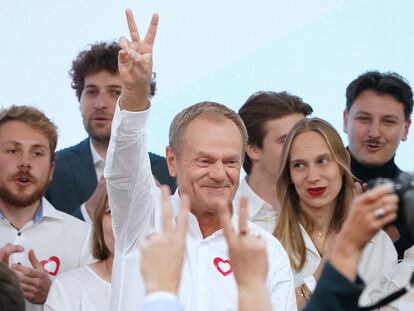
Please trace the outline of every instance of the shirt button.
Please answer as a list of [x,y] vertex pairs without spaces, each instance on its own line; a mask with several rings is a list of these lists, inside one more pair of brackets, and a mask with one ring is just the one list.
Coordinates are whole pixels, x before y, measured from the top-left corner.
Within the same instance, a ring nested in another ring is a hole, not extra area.
[[19,236],[21,236],[21,232],[20,231],[16,234]]

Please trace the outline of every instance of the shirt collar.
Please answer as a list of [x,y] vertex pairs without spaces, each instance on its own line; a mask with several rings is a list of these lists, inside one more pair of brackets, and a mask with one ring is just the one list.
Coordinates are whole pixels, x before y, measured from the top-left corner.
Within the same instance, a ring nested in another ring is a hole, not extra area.
[[[33,224],[37,224],[39,223],[46,217],[61,219],[62,215],[43,197],[41,201],[40,202],[39,206],[36,210],[33,218],[32,219]],[[0,213],[0,218],[4,220],[8,221],[7,219],[1,211]]]
[[[254,217],[264,206],[268,208],[273,209],[273,208],[269,203],[265,201],[253,191],[247,181],[247,177],[243,178],[240,184],[237,194],[237,198],[238,198],[236,203],[238,203],[241,197],[242,196],[246,196],[248,199],[248,214],[250,219]],[[238,204],[236,207],[237,213],[238,211]]]
[[[194,237],[201,239],[203,239],[199,224],[196,217],[190,212],[189,215],[189,227],[188,232]],[[173,210],[175,220],[179,216],[180,200],[179,191],[178,187],[174,194],[170,198],[170,200]],[[235,205],[233,201],[232,207],[232,211],[233,209],[231,220],[235,228],[238,228],[238,219],[236,210],[234,207]],[[211,239],[215,237],[223,234],[223,229],[220,229],[205,239]]]
[[90,146],[93,162],[95,167],[97,166],[95,165],[102,163],[103,163],[104,165],[105,161],[99,154],[95,148],[93,144],[91,139],[89,139]]

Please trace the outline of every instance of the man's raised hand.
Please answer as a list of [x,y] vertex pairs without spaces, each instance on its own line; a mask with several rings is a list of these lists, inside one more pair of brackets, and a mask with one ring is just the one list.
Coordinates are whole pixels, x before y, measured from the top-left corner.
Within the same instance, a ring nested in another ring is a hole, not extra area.
[[239,210],[239,231],[238,233],[233,229],[230,212],[227,205],[220,205],[220,217],[223,228],[224,234],[228,244],[228,250],[232,269],[239,291],[239,311],[252,310],[271,310],[271,305],[267,290],[266,280],[268,269],[268,260],[265,240],[256,232],[250,232],[248,226],[248,214],[247,207],[248,203],[247,198],[243,197],[240,201]]
[[145,283],[147,293],[159,291],[165,291],[173,293],[177,292],[179,285],[184,257],[187,229],[188,225],[189,201],[187,195],[182,195],[179,215],[177,221],[175,229],[173,225],[173,209],[170,202],[170,192],[168,186],[162,186],[162,202],[163,206],[162,225],[162,232],[149,234],[142,242],[140,246],[141,252],[141,267],[142,273]]
[[148,98],[150,94],[150,86],[152,71],[153,59],[153,47],[156,35],[158,24],[158,14],[153,14],[150,25],[143,40],[140,38],[133,14],[131,10],[127,8],[126,15],[131,41],[123,36],[119,39],[119,44],[121,48],[118,59],[118,66],[123,85],[120,101],[121,108],[130,111],[139,111],[147,109],[148,105]]

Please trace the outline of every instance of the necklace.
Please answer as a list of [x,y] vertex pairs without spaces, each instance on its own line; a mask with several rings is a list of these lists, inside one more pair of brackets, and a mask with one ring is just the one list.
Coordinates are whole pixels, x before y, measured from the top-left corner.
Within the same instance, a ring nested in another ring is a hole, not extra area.
[[317,232],[317,236],[320,237],[324,236],[323,235],[322,232]]

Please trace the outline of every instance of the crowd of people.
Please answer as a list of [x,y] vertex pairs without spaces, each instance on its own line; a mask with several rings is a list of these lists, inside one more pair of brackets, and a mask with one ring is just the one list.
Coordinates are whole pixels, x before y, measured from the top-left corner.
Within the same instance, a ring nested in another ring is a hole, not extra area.
[[[324,120],[312,116],[313,108],[299,97],[286,92],[261,91],[250,96],[237,113],[223,104],[212,102],[197,103],[179,112],[171,123],[165,157],[147,151],[147,124],[156,87],[152,58],[159,17],[154,13],[145,37],[140,37],[132,11],[126,10],[130,39],[122,36],[118,42],[97,42],[77,55],[69,71],[88,137],[78,144],[56,152],[57,128],[44,113],[31,106],[13,106],[0,110],[0,310],[112,310],[286,310],[357,310],[358,305],[371,305],[393,292],[408,285],[414,265],[414,237],[398,212],[399,199],[389,183],[368,190],[367,182],[378,177],[393,179],[403,173],[394,161],[400,141],[406,141],[409,131],[414,98],[410,84],[397,73],[370,71],[362,74],[350,83],[346,90],[346,103],[343,114],[343,129],[348,138],[348,146],[344,145],[336,128]],[[414,306],[414,291],[409,292],[379,309],[383,310],[412,310]],[[240,181],[241,167],[247,175]]]

